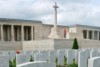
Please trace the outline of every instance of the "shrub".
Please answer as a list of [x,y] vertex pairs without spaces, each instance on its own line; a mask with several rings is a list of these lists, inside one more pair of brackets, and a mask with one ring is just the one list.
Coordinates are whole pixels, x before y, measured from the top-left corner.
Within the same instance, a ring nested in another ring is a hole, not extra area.
[[79,49],[78,43],[76,37],[74,40],[72,49]]

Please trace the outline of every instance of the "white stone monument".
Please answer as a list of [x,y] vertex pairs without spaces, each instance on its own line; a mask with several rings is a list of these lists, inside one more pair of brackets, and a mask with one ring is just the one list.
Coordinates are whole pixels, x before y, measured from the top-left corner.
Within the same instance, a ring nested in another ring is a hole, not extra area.
[[50,36],[49,34],[48,38],[57,39],[59,38],[57,31],[57,8],[60,8],[56,5],[58,4],[56,2],[55,5],[53,7],[55,11],[55,21],[53,29],[52,27],[51,29]]
[[54,63],[55,63],[56,57],[56,52],[54,51],[49,51],[49,56],[48,61]]
[[16,57],[16,65],[22,64],[25,63],[30,62],[30,58],[29,55],[25,54],[17,54]]
[[69,50],[71,49],[67,50],[67,64],[72,64],[75,59],[75,63],[79,63],[77,62],[78,60],[78,51],[76,50]]
[[7,56],[0,56],[0,67],[9,67],[9,57]]
[[66,50],[62,49],[58,50],[58,64],[64,66],[64,56],[66,56]]
[[90,51],[89,50],[85,50],[83,51],[79,51],[78,60],[78,67],[88,67],[88,60],[90,56]]
[[90,58],[96,57],[100,56],[100,53],[98,49],[92,49],[90,52]]
[[48,55],[44,53],[36,53],[38,54],[34,54],[34,61],[47,61],[48,59]]
[[14,51],[10,51],[9,56],[9,60],[13,61],[16,57],[16,52]]
[[90,58],[88,61],[88,67],[100,67],[100,57],[93,57],[95,58]]

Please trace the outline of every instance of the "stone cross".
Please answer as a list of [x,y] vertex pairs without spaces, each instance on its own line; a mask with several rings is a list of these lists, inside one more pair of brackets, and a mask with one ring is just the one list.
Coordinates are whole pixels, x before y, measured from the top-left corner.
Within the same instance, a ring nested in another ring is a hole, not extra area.
[[54,27],[57,31],[57,8],[59,8],[57,5],[56,1],[55,4],[53,7],[55,11],[55,20]]
[[51,29],[50,36],[49,34],[48,38],[57,39],[59,38],[59,36],[57,32],[57,8],[60,8],[56,5],[58,4],[56,2],[55,5],[53,7],[55,11],[55,21],[53,29],[52,27]]

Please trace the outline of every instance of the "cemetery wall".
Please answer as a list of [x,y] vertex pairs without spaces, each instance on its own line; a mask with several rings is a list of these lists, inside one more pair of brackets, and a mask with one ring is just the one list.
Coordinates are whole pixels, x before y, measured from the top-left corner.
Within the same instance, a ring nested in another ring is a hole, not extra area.
[[22,48],[22,42],[20,41],[16,41],[18,42],[14,41],[10,42],[12,41],[7,41],[5,42],[0,42],[0,50],[21,50]]
[[[72,48],[73,43],[73,39],[43,39],[45,40],[41,40],[29,41],[24,41],[22,45],[23,46],[22,49],[25,50],[36,50],[34,49],[39,50],[47,50],[60,49],[68,48]],[[82,48],[100,48],[100,44],[99,46],[100,41],[94,40],[78,40],[79,47]]]
[[79,47],[82,48],[100,48],[100,41],[98,40],[78,40],[79,43]]
[[56,49],[60,49],[71,48],[73,43],[73,39],[54,39],[54,48]]
[[[43,40],[26,41],[14,41],[10,42],[12,41],[0,42],[0,50],[49,50],[58,49],[71,48],[73,44],[73,39],[45,39]],[[100,44],[99,46],[100,41],[94,40],[78,40],[79,47],[82,48],[100,48]]]
[[22,45],[23,45],[23,48],[21,49],[26,50],[53,50],[54,48],[54,41],[51,39],[47,39],[45,40],[40,40],[28,41],[24,41]]
[[42,40],[38,40],[32,41],[27,41],[23,42],[23,50],[32,50],[36,49],[37,50],[51,50],[58,49],[71,48],[72,46],[73,40],[68,40],[70,39],[66,40],[68,39],[46,39]]

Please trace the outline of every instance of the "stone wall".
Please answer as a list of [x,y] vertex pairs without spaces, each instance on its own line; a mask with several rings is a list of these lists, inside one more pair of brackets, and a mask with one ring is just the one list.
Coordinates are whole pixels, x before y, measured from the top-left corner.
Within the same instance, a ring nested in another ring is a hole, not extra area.
[[45,39],[47,40],[40,40],[28,41],[23,42],[22,46],[23,44],[23,48],[21,49],[26,50],[54,50],[54,41],[50,39]]
[[100,41],[94,40],[78,40],[79,46],[81,48],[100,48]]
[[22,42],[21,41],[13,42],[8,41],[6,42],[0,42],[0,50],[22,50]]
[[[63,49],[68,48],[66,49],[72,48],[73,43],[73,39],[43,39],[45,40],[41,40],[27,41],[22,41],[12,42],[8,41],[6,42],[0,42],[0,50],[50,50],[59,49]],[[99,45],[100,41],[94,40],[78,40],[79,48],[100,48],[100,43]]]
[[60,49],[71,48],[72,46],[73,40],[65,39],[46,39],[42,40],[38,40],[32,41],[27,41],[23,42],[23,50],[49,50]]
[[[32,41],[27,41],[23,42],[23,50],[47,50],[60,49],[64,49],[68,48],[66,49],[72,48],[73,44],[73,39],[46,39],[42,40],[38,40]],[[78,40],[79,48],[100,48],[100,44],[99,46],[100,41],[94,40]]]
[[65,49],[68,48],[66,49],[72,48],[73,40],[71,39],[54,39],[54,48],[57,49]]

